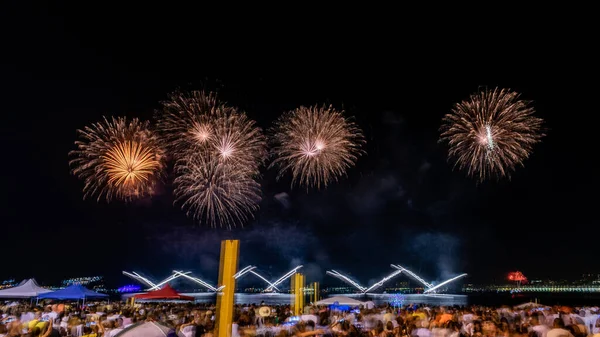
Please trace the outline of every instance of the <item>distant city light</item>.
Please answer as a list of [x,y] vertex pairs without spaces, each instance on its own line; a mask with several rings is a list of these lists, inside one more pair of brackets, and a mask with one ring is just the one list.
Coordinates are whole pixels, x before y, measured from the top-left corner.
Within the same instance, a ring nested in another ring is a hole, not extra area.
[[14,280],[16,279],[7,279],[9,280],[4,280],[0,285],[0,289],[4,289],[13,287],[17,285],[17,282]]
[[141,291],[141,287],[137,285],[126,285],[124,286],[119,288],[116,290],[120,293],[126,293],[137,292]]
[[102,276],[93,276],[89,277],[86,277],[72,278],[64,280],[61,283],[62,287],[65,287],[73,285],[87,285],[93,283],[102,281]]

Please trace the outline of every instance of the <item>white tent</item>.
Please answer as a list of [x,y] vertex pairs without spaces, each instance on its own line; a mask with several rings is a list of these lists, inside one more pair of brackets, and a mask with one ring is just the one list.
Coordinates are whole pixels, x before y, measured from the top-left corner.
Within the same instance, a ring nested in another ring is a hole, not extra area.
[[517,305],[514,307],[518,309],[535,308],[540,307],[544,307],[544,305],[538,303],[532,302],[526,302],[528,303],[519,304],[521,305]]
[[316,305],[332,305],[337,302],[337,304],[342,305],[357,306],[364,305],[365,303],[349,297],[341,296],[336,296],[328,298],[327,298],[320,301],[316,302]]
[[51,292],[53,291],[43,288],[41,288],[34,279],[28,279],[30,280],[25,280],[19,285],[11,288],[0,290],[0,298],[25,298],[36,297],[41,294]]
[[[160,323],[156,322],[142,322],[129,327],[126,329],[118,333],[115,337],[163,337],[170,336],[174,330]],[[181,333],[176,336],[183,336]]]
[[319,322],[319,320],[317,316],[313,314],[304,314],[306,315],[301,315],[300,319],[305,322],[312,321],[316,324],[320,323]]

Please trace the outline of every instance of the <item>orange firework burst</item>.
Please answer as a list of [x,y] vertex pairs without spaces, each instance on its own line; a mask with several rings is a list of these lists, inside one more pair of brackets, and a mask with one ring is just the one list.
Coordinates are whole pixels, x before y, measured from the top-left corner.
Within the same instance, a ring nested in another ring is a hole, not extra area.
[[70,156],[75,157],[69,162],[73,166],[72,173],[84,181],[84,197],[96,196],[99,201],[103,196],[109,201],[113,198],[129,201],[134,199],[151,195],[163,167],[164,153],[159,144],[158,138],[150,131],[148,122],[141,122],[137,119],[128,121],[124,118],[114,118],[110,120],[105,118],[103,122],[97,123],[78,131],[82,139],[75,142],[78,149],[70,152]]
[[119,141],[115,143],[114,147],[109,150],[104,157],[109,179],[108,184],[118,187],[126,188],[129,186],[135,186],[143,184],[153,175],[155,169],[159,163],[155,158],[154,153],[149,149],[144,147],[141,143],[134,141]]
[[164,136],[168,147],[178,159],[199,151],[207,151],[218,156],[222,160],[226,160],[244,166],[243,171],[251,171],[253,175],[257,175],[259,168],[266,156],[266,141],[261,129],[256,126],[255,122],[247,117],[245,113],[218,101],[213,93],[207,94],[201,91],[195,91],[190,93],[175,93],[170,95],[170,100],[163,103],[163,109],[158,115],[158,128]]
[[328,185],[332,180],[336,180],[341,176],[345,175],[348,168],[354,165],[358,157],[362,153],[361,146],[365,141],[361,131],[355,124],[344,117],[342,112],[326,106],[321,107],[313,106],[311,107],[301,107],[282,115],[276,123],[274,129],[274,143],[273,152],[276,157],[271,166],[278,166],[280,178],[288,170],[292,172],[292,185],[296,182],[307,187],[315,186],[319,188]]
[[541,133],[543,120],[532,115],[535,111],[528,101],[519,100],[519,94],[507,89],[500,90],[496,88],[491,91],[486,90],[470,96],[469,100],[456,104],[451,113],[446,115],[443,119],[441,140],[449,143],[449,156],[460,169],[466,169],[469,176],[475,176],[480,182],[492,176],[503,177],[510,177],[510,173],[529,156],[534,145],[539,142],[544,135]]
[[175,193],[177,200],[182,203],[182,208],[187,209],[187,215],[203,223],[208,223],[215,228],[218,224],[222,227],[232,228],[243,224],[253,216],[253,212],[257,210],[260,199],[260,186],[252,177],[253,172],[245,170],[245,166],[222,160],[219,156],[209,152],[199,152],[185,157],[178,161],[175,168],[177,175],[175,182]]

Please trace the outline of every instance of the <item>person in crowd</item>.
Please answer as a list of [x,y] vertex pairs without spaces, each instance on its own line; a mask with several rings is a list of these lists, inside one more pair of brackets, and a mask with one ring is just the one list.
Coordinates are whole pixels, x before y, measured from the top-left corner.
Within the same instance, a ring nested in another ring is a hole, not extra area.
[[8,330],[4,324],[0,323],[0,337],[6,337],[8,333]]
[[20,319],[21,315],[20,313],[15,313],[17,314],[11,317],[9,315],[7,330],[8,330],[7,335],[9,337],[14,337],[21,336],[23,329],[22,324]]
[[561,318],[555,318],[553,322],[553,328],[548,331],[546,335],[546,337],[574,337],[572,333],[568,330],[565,329],[565,324],[563,319]]
[[549,328],[545,325],[541,324],[538,315],[532,315],[530,321],[530,326],[531,324],[530,330],[536,333],[536,337],[547,337],[547,332],[548,334]]
[[[542,311],[535,310],[485,307],[477,306],[462,307],[458,306],[448,307],[413,305],[396,308],[385,306],[365,308],[325,307],[315,307],[303,308],[310,313],[318,313],[318,320],[311,315],[285,317],[292,312],[290,305],[273,306],[271,317],[264,317],[264,324],[256,327],[252,318],[256,305],[234,305],[233,315],[237,328],[231,330],[231,337],[305,337],[309,336],[330,337],[547,337],[582,337],[593,335],[593,325],[588,332],[582,322],[595,322],[600,315],[600,308],[581,308],[565,313],[564,308],[547,308]],[[213,337],[215,323],[214,306],[199,304],[153,303],[140,303],[133,306],[113,301],[110,309],[102,307],[68,307],[59,313],[51,314],[59,305],[46,306],[23,302],[14,307],[1,307],[0,337],[114,337],[127,328],[135,329],[136,323],[155,322],[171,329],[173,334],[186,337]],[[546,317],[551,317],[552,329],[548,328]],[[566,321],[565,315],[570,315]]]
[[89,326],[85,326],[84,328],[83,326],[83,336],[81,337],[98,337],[98,335],[95,331],[95,329]]

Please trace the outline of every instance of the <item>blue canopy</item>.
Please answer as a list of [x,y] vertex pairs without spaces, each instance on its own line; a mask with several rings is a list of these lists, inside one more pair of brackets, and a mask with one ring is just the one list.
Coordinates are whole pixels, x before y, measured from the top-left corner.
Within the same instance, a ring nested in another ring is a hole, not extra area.
[[41,299],[47,298],[52,299],[67,300],[71,300],[91,298],[101,298],[108,297],[108,295],[96,292],[86,288],[80,285],[72,285],[66,288],[52,292],[41,294],[37,297]]

